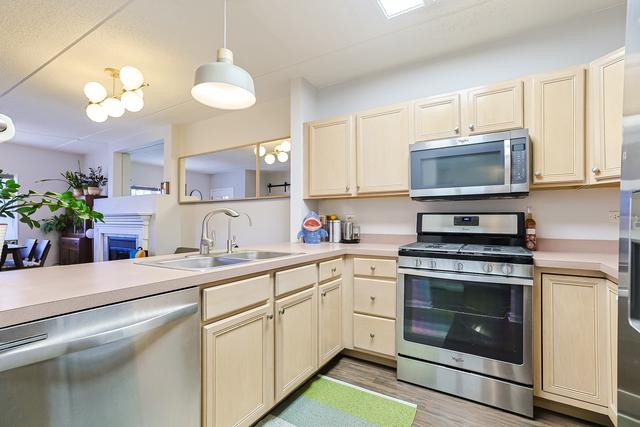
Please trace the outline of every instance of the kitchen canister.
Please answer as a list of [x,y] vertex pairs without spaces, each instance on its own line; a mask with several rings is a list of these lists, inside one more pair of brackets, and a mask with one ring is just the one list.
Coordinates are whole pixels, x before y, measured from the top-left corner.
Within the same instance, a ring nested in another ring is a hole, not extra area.
[[328,220],[329,236],[329,242],[336,243],[340,243],[341,239],[341,220],[337,219],[335,220]]

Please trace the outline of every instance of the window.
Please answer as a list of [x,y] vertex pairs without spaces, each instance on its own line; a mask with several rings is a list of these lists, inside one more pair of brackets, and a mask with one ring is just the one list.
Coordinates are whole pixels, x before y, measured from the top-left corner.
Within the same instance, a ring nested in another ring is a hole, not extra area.
[[130,195],[133,196],[148,195],[157,194],[161,194],[161,192],[160,188],[149,187],[137,186],[131,186],[131,191]]
[[[0,224],[8,224],[7,232],[5,238],[7,240],[18,240],[19,221],[18,217],[14,218],[2,217],[0,220]],[[14,175],[10,174],[0,174],[0,180],[4,181],[9,179],[13,179],[17,181],[17,179]]]

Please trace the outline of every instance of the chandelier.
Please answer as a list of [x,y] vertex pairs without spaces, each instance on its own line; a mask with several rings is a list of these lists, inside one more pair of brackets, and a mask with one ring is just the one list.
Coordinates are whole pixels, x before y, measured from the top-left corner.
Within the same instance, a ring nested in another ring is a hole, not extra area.
[[[119,70],[114,68],[105,68],[105,72],[112,78],[112,89],[111,96],[109,96],[106,88],[101,84],[97,82],[89,82],[84,85],[84,93],[90,101],[86,108],[86,114],[93,122],[104,122],[110,117],[121,117],[125,111],[136,112],[140,111],[144,107],[143,92],[143,88],[150,85],[144,82],[144,78],[141,72],[137,68],[130,66],[126,66]],[[116,93],[116,79],[121,82],[122,87],[119,94]]]
[[291,150],[291,144],[289,140],[284,140],[272,150],[268,152],[266,148],[262,145],[259,145],[259,148],[254,148],[254,154],[256,154],[260,157],[264,157],[264,162],[269,165],[274,164],[277,158],[278,162],[284,163],[289,160],[289,153]]

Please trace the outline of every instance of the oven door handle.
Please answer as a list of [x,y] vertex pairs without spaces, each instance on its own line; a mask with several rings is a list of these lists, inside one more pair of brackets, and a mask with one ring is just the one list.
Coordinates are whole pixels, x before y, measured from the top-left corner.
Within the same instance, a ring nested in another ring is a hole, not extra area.
[[474,274],[464,273],[454,273],[431,271],[407,268],[402,267],[398,269],[398,273],[432,278],[437,278],[449,280],[455,280],[471,282],[486,283],[493,283],[509,285],[533,286],[533,279],[514,277],[509,277],[493,275]]

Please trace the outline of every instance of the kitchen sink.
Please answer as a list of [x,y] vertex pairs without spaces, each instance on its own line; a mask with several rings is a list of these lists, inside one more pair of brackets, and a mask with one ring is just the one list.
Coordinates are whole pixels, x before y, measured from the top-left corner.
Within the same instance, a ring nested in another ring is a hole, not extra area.
[[213,269],[236,264],[248,263],[253,261],[264,260],[292,255],[293,253],[262,251],[245,251],[247,252],[228,253],[205,255],[201,255],[183,256],[179,258],[160,260],[142,260],[138,262],[139,264],[174,269],[199,271]]

